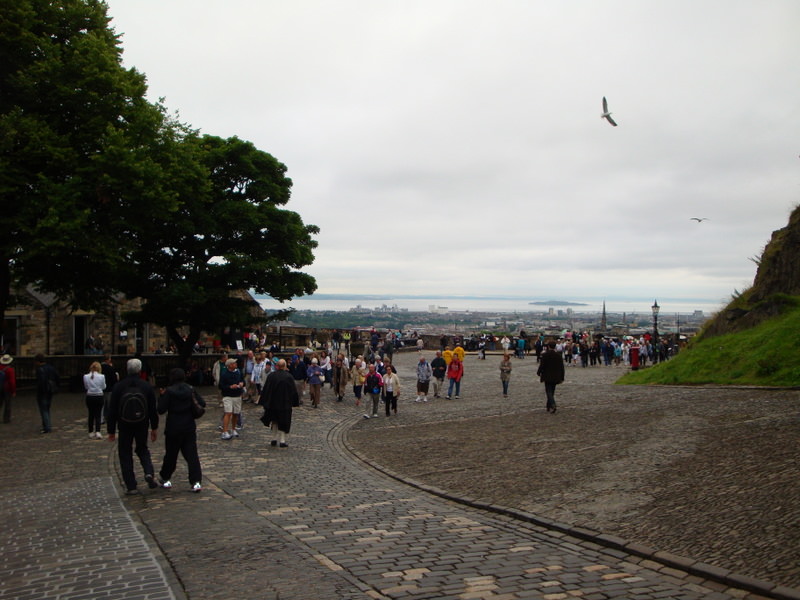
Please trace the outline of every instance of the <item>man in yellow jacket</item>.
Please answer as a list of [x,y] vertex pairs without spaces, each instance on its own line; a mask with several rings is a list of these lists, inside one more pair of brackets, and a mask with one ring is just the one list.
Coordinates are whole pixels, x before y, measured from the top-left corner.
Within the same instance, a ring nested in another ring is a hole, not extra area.
[[451,350],[449,346],[446,346],[444,351],[442,352],[442,356],[446,362],[447,366],[449,366],[452,359],[454,353],[453,350]]

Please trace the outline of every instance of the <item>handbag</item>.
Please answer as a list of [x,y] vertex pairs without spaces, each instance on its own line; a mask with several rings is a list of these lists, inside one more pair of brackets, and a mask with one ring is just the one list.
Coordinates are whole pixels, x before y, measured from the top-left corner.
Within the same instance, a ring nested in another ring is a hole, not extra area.
[[319,377],[320,383],[324,383],[325,381],[325,376],[324,374],[320,374]]
[[194,419],[198,419],[202,417],[205,413],[205,407],[201,405],[198,399],[199,395],[193,388],[192,392],[192,396],[191,411]]

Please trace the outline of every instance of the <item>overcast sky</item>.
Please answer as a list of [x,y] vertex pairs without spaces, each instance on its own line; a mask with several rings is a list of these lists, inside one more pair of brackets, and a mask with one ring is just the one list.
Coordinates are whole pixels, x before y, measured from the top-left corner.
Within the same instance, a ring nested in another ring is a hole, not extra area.
[[[317,278],[320,293],[518,295],[532,298],[617,297],[725,299],[752,284],[758,256],[774,230],[785,226],[800,194],[800,1],[647,1],[299,0],[108,0],[113,27],[122,35],[124,63],[146,73],[152,100],[164,96],[166,105],[202,133],[249,140],[287,165],[294,187],[288,207],[321,229],[315,263],[305,270]],[[600,118],[602,97],[606,96],[618,128]]]

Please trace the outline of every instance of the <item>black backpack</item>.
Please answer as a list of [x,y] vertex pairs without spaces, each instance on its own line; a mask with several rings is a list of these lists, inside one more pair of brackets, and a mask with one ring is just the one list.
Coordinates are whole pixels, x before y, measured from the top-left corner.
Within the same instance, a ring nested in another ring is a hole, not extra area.
[[148,417],[147,402],[144,392],[139,387],[130,387],[120,398],[118,413],[120,421],[130,425],[138,425],[146,422]]

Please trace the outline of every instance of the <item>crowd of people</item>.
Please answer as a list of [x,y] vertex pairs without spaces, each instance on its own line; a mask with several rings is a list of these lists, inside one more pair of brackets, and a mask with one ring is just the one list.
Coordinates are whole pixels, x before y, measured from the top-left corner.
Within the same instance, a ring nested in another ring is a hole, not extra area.
[[[262,423],[271,430],[271,445],[287,449],[293,408],[308,402],[311,408],[319,408],[326,383],[337,403],[351,396],[365,419],[378,418],[381,408],[387,418],[397,414],[401,391],[411,386],[403,383],[393,363],[394,353],[411,342],[419,351],[414,383],[416,403],[425,403],[432,399],[460,400],[465,368],[465,344],[477,353],[477,359],[486,360],[486,350],[503,349],[498,367],[503,399],[508,397],[514,361],[534,354],[538,365],[536,373],[545,388],[546,410],[556,414],[555,387],[564,381],[566,365],[586,367],[624,365],[633,368],[668,359],[672,352],[667,342],[651,340],[650,336],[592,339],[586,334],[573,333],[562,339],[545,342],[544,336],[527,336],[524,331],[512,338],[485,335],[468,338],[441,336],[441,345],[429,362],[422,338],[390,331],[382,337],[373,329],[360,355],[350,355],[352,335],[339,332],[323,344],[314,341],[282,359],[275,344],[268,349],[257,344],[233,357],[224,352],[206,373],[194,362],[188,372],[176,368],[170,372],[168,385],[156,393],[151,372],[140,355],[126,362],[127,376],[119,376],[109,354],[91,363],[83,378],[89,439],[104,439],[101,429],[105,422],[109,441],[118,440],[119,461],[127,493],[136,493],[137,485],[133,464],[133,453],[138,457],[148,486],[170,488],[179,453],[187,462],[190,487],[195,491],[202,490],[202,473],[197,448],[195,408],[206,403],[193,387],[214,383],[223,412],[219,428],[222,441],[237,438],[243,425],[243,403],[250,402],[263,406]],[[52,431],[50,412],[53,395],[59,390],[59,375],[40,353],[35,357],[37,403],[42,421],[41,434]],[[17,390],[12,355],[0,356],[0,399],[6,424],[11,418],[11,404]],[[156,440],[160,415],[166,414],[165,451],[160,471],[155,474],[147,442]]]

